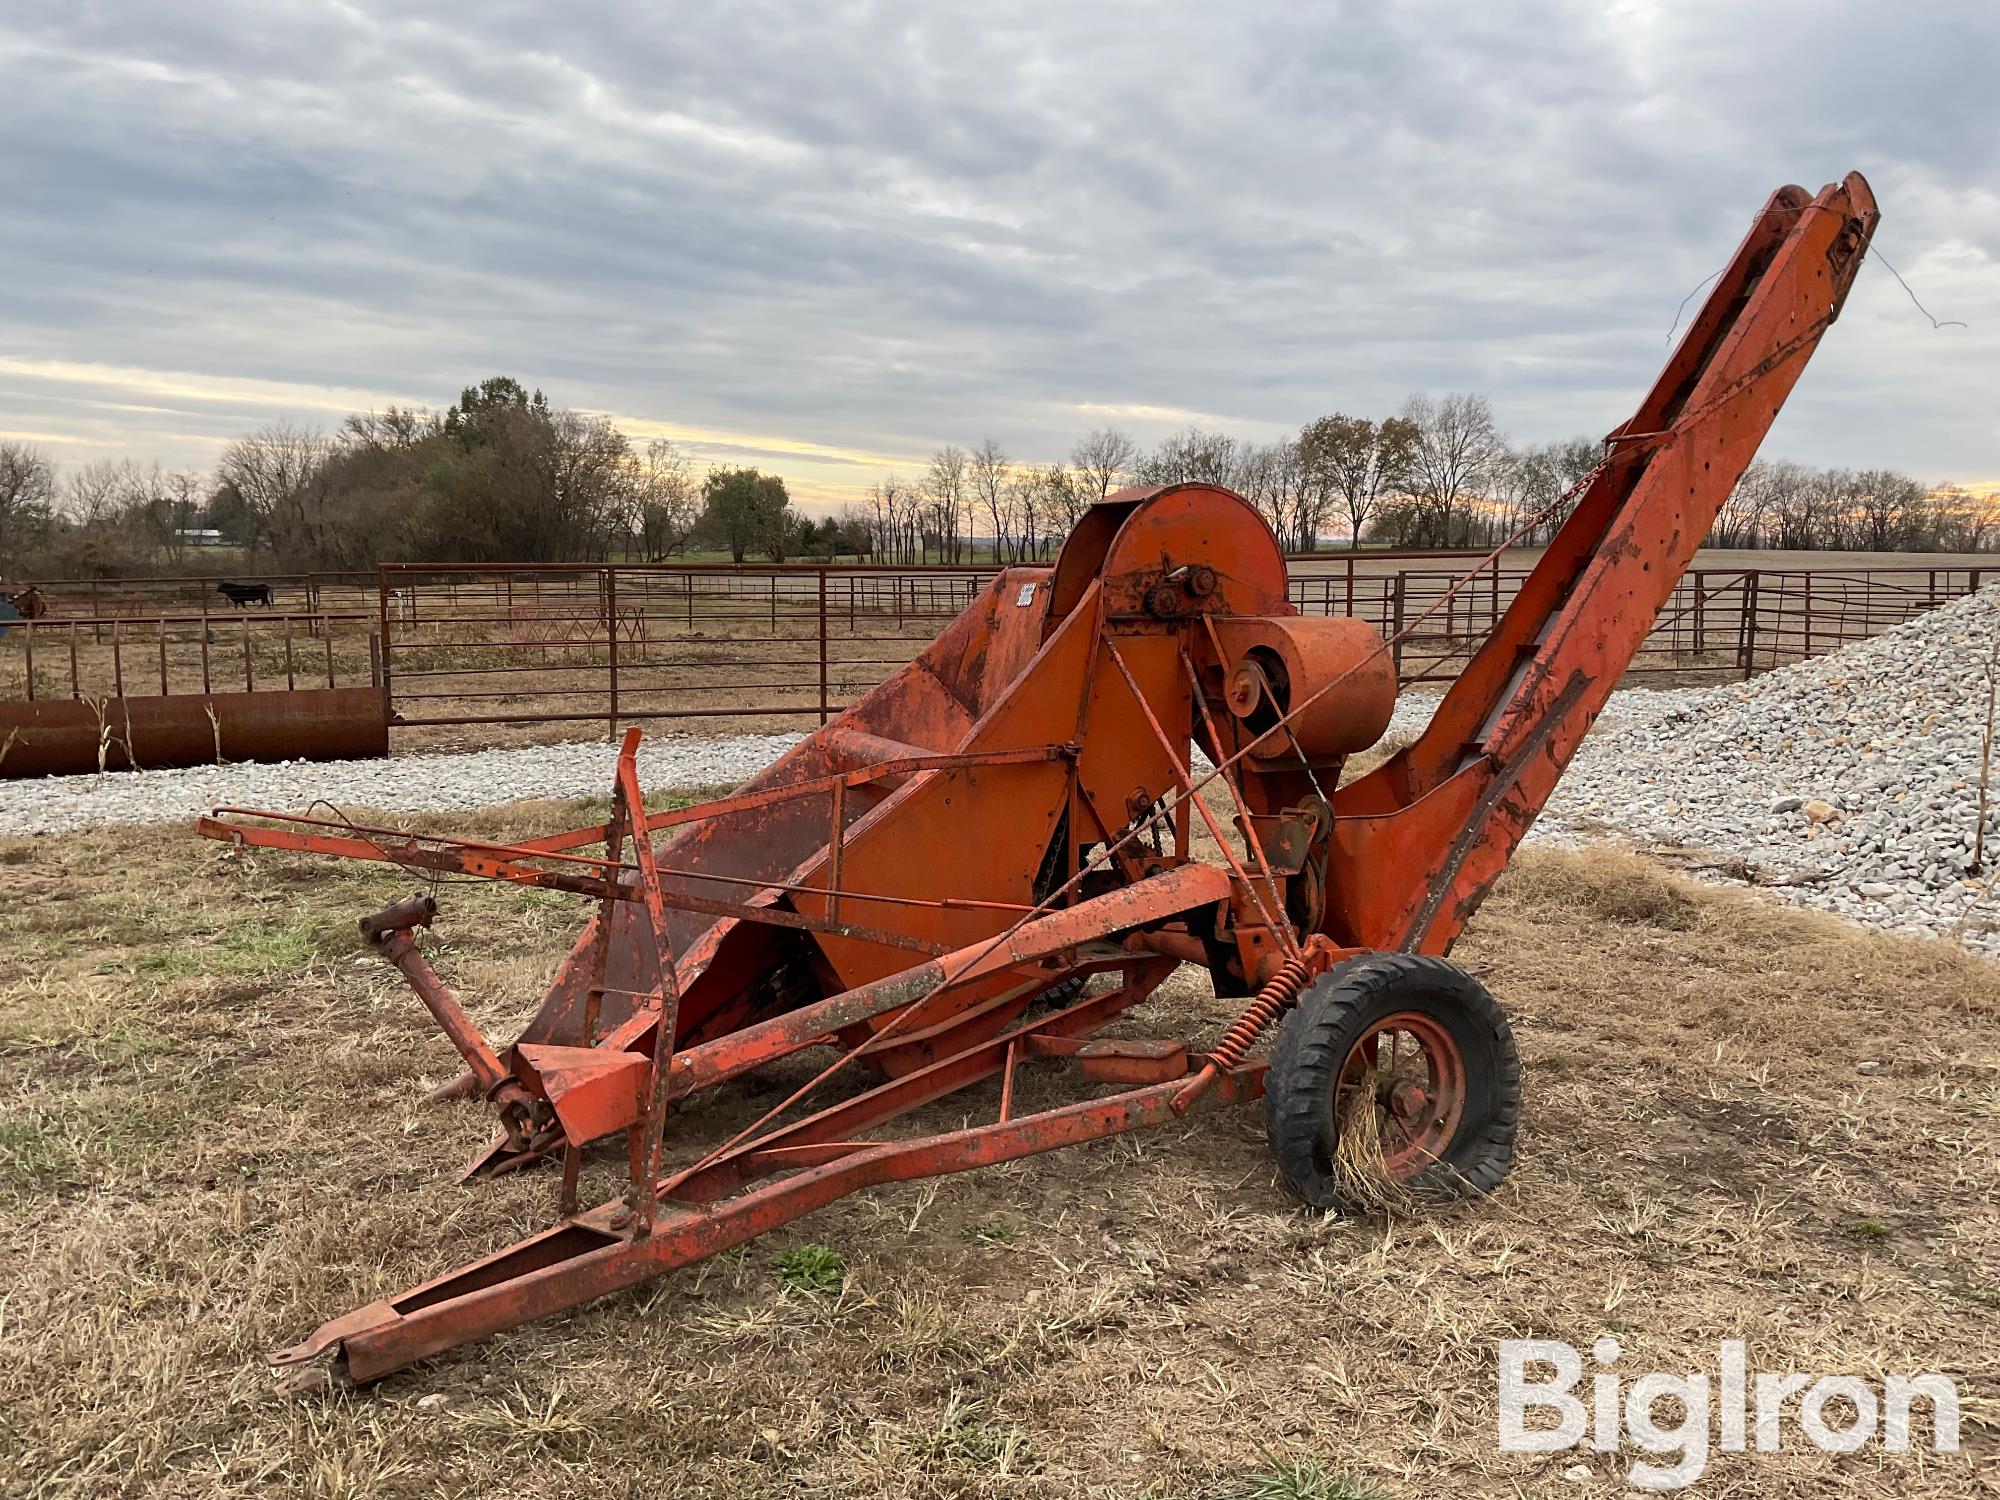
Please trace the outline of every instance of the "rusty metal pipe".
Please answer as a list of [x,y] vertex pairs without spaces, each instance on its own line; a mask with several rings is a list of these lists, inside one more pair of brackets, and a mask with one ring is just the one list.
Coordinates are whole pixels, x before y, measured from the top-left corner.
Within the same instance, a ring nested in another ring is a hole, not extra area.
[[482,1092],[504,1107],[517,1104],[524,1110],[530,1110],[534,1101],[510,1076],[486,1039],[421,953],[410,932],[414,926],[429,926],[437,910],[431,898],[420,895],[359,920],[363,937],[383,958],[399,970],[468,1065]]
[[407,930],[400,929],[387,934],[376,946],[381,955],[399,970],[469,1066],[483,1093],[494,1094],[504,1086],[518,1091],[518,1085],[512,1085],[495,1052],[449,990],[430,967]]

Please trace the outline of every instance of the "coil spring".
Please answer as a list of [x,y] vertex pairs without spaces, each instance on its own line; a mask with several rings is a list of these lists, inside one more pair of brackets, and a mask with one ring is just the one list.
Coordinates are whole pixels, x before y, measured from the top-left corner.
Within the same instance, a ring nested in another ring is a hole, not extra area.
[[1304,955],[1287,959],[1260,990],[1211,1051],[1212,1064],[1223,1071],[1236,1067],[1259,1036],[1293,1004],[1314,971]]

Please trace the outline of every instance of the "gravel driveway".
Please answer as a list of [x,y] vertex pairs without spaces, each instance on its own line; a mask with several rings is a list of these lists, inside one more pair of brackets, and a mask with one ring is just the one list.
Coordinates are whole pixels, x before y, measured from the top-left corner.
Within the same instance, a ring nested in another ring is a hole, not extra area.
[[[238,764],[0,782],[0,834],[49,834],[85,827],[189,820],[221,804],[301,811],[315,801],[392,811],[451,811],[531,798],[571,799],[611,794],[618,747],[603,741],[350,761]],[[716,738],[685,735],[655,735],[642,740],[639,771],[645,787],[732,787],[760,770],[802,737],[795,733]]]

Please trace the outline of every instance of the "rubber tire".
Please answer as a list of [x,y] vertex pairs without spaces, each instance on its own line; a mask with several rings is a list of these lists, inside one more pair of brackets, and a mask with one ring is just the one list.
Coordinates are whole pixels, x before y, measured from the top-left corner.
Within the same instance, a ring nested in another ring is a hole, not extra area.
[[1351,1050],[1373,1024],[1396,1012],[1415,1011],[1436,1018],[1459,1048],[1466,1075],[1466,1101],[1459,1127],[1439,1159],[1402,1184],[1416,1197],[1432,1202],[1490,1193],[1512,1166],[1522,1094],[1520,1060],[1511,1029],[1501,1008],[1484,986],[1453,964],[1435,957],[1382,953],[1350,959],[1313,981],[1285,1017],[1271,1054],[1266,1080],[1265,1111],[1269,1146],[1287,1186],[1309,1206],[1322,1210],[1352,1207],[1332,1166],[1335,1145],[1331,1101],[1335,1080]]

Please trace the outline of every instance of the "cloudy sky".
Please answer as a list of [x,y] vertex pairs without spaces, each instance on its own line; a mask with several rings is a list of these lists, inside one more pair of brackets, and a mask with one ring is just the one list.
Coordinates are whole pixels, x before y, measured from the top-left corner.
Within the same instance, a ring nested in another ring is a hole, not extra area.
[[2000,480],[2000,5],[1990,0],[1634,0],[1411,4],[757,3],[753,0],[422,6],[379,0],[11,0],[0,12],[0,428],[66,463],[125,455],[205,467],[227,439],[279,417],[331,426],[346,411],[394,402],[446,405],[461,385],[500,371],[714,461],[775,468],[808,497],[836,501],[945,443],[994,438],[1018,458],[1054,459],[1091,426],[1117,425],[1148,441],[1190,422],[1264,439],[1330,410],[1380,414],[1414,391],[1482,390],[1519,441],[1601,432],[1625,417],[1661,363],[1677,303],[1721,264],[1772,187],[1865,171],[1885,210],[1877,243],[1935,315],[1971,324],[1934,331],[1881,264],[1870,264],[1765,451],[1824,464],[1898,466],[1928,480]]

